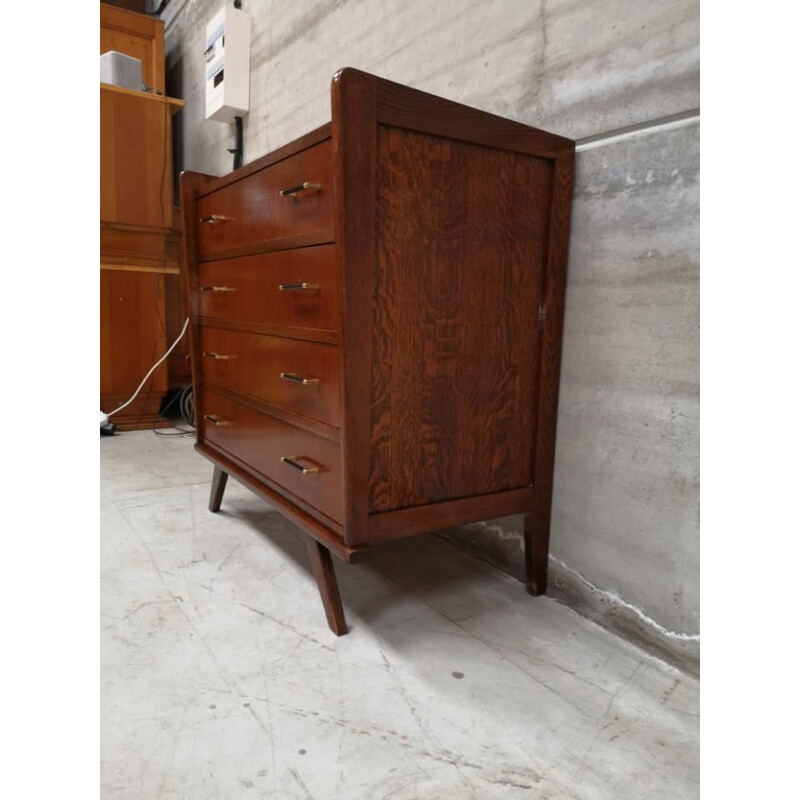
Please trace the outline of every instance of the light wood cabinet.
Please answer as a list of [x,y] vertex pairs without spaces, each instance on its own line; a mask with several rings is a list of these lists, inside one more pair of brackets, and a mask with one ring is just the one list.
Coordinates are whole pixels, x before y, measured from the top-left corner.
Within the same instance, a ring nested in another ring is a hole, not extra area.
[[[182,326],[180,288],[177,278],[182,250],[179,244],[181,234],[173,219],[172,162],[172,116],[184,106],[181,100],[164,97],[163,23],[157,19],[101,4],[101,53],[114,49],[142,60],[144,81],[159,93],[135,91],[105,84],[100,84],[100,346],[101,408],[107,413],[127,400]],[[185,347],[174,350],[169,361],[157,370],[134,402],[112,419],[121,430],[170,424],[157,415],[163,398],[169,387],[186,379]]]

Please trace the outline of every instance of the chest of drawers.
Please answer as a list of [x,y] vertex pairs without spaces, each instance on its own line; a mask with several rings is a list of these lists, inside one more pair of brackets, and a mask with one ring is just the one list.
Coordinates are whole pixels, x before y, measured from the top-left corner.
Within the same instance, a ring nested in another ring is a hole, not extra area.
[[545,592],[562,324],[574,150],[572,141],[347,68],[334,75],[331,88],[332,122],[222,178],[185,171],[181,178],[198,451],[214,462],[210,509],[218,511],[229,473],[267,500],[303,530],[330,627],[337,635],[347,631],[330,553],[354,563],[384,541],[516,513],[525,513],[525,559],[530,593]]

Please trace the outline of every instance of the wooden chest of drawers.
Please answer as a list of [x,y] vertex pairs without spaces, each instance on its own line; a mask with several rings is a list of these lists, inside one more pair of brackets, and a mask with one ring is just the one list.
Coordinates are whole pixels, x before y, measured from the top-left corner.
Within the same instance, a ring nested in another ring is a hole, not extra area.
[[562,323],[574,149],[572,141],[353,70],[343,69],[332,78],[332,122],[221,179],[186,171],[181,177],[198,450],[215,464],[210,509],[218,511],[229,473],[269,501],[303,530],[331,629],[340,634],[347,631],[330,554],[354,562],[381,542],[478,520],[524,512],[528,589],[533,595],[545,592]]

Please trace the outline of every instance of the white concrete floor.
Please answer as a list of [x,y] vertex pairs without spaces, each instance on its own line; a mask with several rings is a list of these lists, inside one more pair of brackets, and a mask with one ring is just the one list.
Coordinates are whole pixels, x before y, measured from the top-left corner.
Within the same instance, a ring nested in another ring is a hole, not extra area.
[[547,598],[530,598],[518,582],[430,535],[387,546],[363,565],[336,563],[350,634],[339,639],[330,633],[297,529],[232,479],[218,515],[206,511],[212,465],[192,450],[192,440],[140,432],[102,439],[102,797],[149,800],[263,798],[333,800],[432,798],[671,798],[699,796],[699,687],[696,681]]

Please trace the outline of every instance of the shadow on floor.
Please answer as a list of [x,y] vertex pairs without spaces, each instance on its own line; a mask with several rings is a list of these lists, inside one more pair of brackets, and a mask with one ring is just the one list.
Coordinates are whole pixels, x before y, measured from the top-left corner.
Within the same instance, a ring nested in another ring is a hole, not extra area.
[[[350,632],[362,624],[380,629],[382,635],[395,626],[399,614],[409,615],[409,604],[403,602],[404,597],[424,601],[428,595],[446,595],[456,602],[461,601],[470,608],[470,616],[483,613],[496,607],[496,602],[483,591],[489,566],[470,557],[434,534],[421,535],[377,546],[362,563],[348,564],[337,558],[333,559]],[[264,510],[242,509],[220,510],[220,516],[229,513],[247,522],[257,535],[268,541],[308,574],[312,584],[313,579],[301,530],[279,513],[265,505]],[[520,602],[533,601],[519,583]],[[320,619],[324,625],[324,616],[320,600]]]

